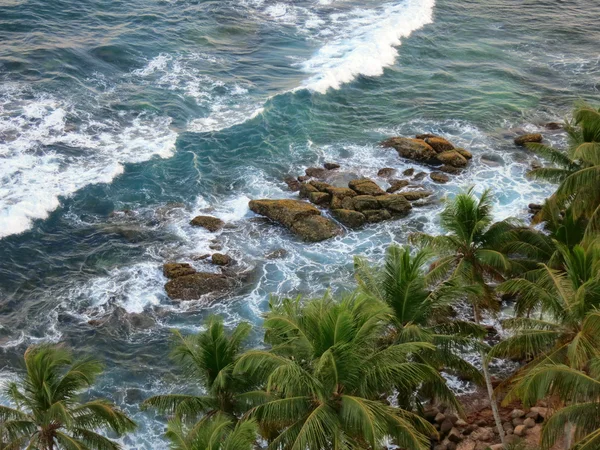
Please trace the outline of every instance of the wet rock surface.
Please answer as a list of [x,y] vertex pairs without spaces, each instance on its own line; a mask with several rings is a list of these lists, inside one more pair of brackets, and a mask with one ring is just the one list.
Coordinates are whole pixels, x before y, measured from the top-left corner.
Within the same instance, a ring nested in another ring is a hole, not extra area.
[[216,217],[204,215],[200,215],[195,217],[191,220],[190,225],[204,228],[211,232],[215,232],[220,230],[225,226],[224,222],[220,219]]

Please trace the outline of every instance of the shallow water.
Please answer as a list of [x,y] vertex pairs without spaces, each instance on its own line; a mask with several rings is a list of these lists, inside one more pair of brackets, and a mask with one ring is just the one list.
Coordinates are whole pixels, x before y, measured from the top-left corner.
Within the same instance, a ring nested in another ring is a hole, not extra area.
[[[526,217],[526,204],[542,200],[552,188],[525,180],[524,174],[533,160],[527,152],[512,145],[512,137],[520,131],[543,131],[549,141],[560,144],[565,136],[544,129],[544,123],[564,119],[577,99],[600,102],[600,55],[598,51],[600,4],[594,0],[552,2],[501,0],[404,0],[359,2],[351,0],[245,1],[112,1],[0,0],[0,280],[2,377],[13,378],[18,358],[29,343],[60,340],[105,359],[108,369],[97,389],[131,412],[143,426],[125,442],[127,449],[161,448],[162,423],[150,414],[139,413],[136,404],[148,394],[176,389],[176,375],[167,359],[170,328],[198,331],[204,316],[218,311],[231,323],[244,319],[258,324],[270,293],[315,295],[352,288],[352,255],[363,254],[377,260],[390,242],[404,242],[411,231],[437,232],[438,204],[417,209],[406,219],[372,226],[320,244],[304,244],[282,229],[256,219],[246,206],[249,199],[261,197],[292,197],[281,178],[327,161],[340,162],[344,168],[371,177],[382,167],[417,167],[376,146],[385,136],[438,132],[476,155],[468,171],[445,186],[427,184],[440,199],[470,185],[496,190],[496,217]],[[170,302],[163,292],[162,262],[187,259],[209,252],[214,238],[253,275],[238,296],[216,304]],[[232,224],[216,236],[188,226],[190,218],[202,212],[212,213]],[[264,255],[282,247],[289,253],[280,260],[267,260]],[[123,318],[122,311],[143,315],[133,324]],[[92,327],[87,321],[111,318],[106,326]]]

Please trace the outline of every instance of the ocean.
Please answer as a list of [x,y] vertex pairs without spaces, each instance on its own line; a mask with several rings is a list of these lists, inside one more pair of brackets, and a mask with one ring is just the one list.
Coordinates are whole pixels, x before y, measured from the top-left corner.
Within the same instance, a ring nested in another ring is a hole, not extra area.
[[[282,178],[302,174],[307,167],[335,161],[346,171],[374,178],[380,168],[429,170],[377,145],[389,136],[436,132],[475,154],[470,168],[444,185],[422,181],[440,200],[472,185],[478,193],[489,187],[495,192],[495,217],[528,219],[527,204],[542,201],[554,188],[525,178],[535,157],[511,141],[520,132],[542,132],[548,143],[564,145],[564,132],[546,129],[547,122],[562,122],[578,99],[600,104],[600,2],[593,0],[360,0],[241,0],[235,1],[169,0],[0,0],[0,379],[11,380],[18,374],[22,353],[29,344],[59,341],[104,360],[107,369],[93,393],[113,399],[140,423],[139,431],[121,441],[126,449],[163,449],[164,418],[139,410],[137,403],[152,394],[195,389],[183,384],[168,357],[171,328],[194,333],[208,314],[222,314],[229,325],[245,320],[258,325],[271,295],[307,297],[352,290],[352,256],[365,255],[377,263],[390,243],[405,243],[411,231],[438,232],[439,201],[416,209],[406,218],[367,226],[322,243],[306,244],[282,228],[259,219],[247,208],[250,198],[294,198]],[[235,296],[215,302],[173,302],[165,295],[162,263],[187,260],[200,270],[216,270],[198,257],[218,246],[250,275]],[[216,235],[189,225],[191,217],[211,213],[229,224]],[[268,253],[284,249],[283,258],[269,260]],[[260,328],[256,326],[253,341],[260,343]]]

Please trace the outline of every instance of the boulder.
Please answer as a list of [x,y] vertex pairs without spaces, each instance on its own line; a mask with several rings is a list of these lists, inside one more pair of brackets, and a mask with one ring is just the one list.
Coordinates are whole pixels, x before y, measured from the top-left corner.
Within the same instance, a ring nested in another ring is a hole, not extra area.
[[325,169],[329,170],[333,170],[338,169],[342,166],[338,165],[340,164],[328,162],[323,165]]
[[457,152],[466,159],[468,160],[472,159],[473,156],[472,153],[467,150],[463,148],[455,148],[456,153]]
[[319,192],[319,191],[316,187],[309,183],[302,183],[299,190],[299,194],[301,198],[309,198],[310,194],[314,192]]
[[462,419],[458,419],[454,424],[457,428],[458,427],[462,428],[467,426],[469,424],[466,421]]
[[342,199],[342,208],[344,209],[353,210],[355,209],[354,202],[354,198],[352,197],[346,197]]
[[314,178],[322,178],[326,176],[327,174],[327,169],[318,167],[310,167],[305,170],[305,172],[306,176]]
[[444,138],[438,136],[430,135],[418,135],[421,136],[426,136],[422,139],[428,144],[438,153],[440,153],[448,150],[452,150],[455,148],[454,145]]
[[440,424],[446,420],[446,416],[442,413],[440,411],[434,418],[434,422]]
[[394,148],[401,157],[420,162],[434,162],[436,157],[437,152],[428,144],[424,140],[399,137],[394,137],[380,143],[382,146],[388,148]]
[[325,218],[320,215],[320,211],[314,206],[302,201],[285,199],[281,200],[273,200],[263,199],[249,201],[249,207],[253,212],[267,217],[275,221],[280,223],[295,233],[301,236],[305,240],[313,242],[324,240],[339,234],[339,228],[332,221]]
[[453,429],[453,425],[451,420],[447,417],[446,418],[440,425],[440,433],[444,435],[449,432]]
[[167,263],[163,265],[163,272],[164,276],[170,279],[174,279],[178,277],[192,274],[196,272],[196,271],[190,264],[186,263]]
[[403,175],[408,176],[412,176],[414,174],[415,170],[414,168],[410,168],[403,171]]
[[204,228],[211,232],[216,232],[223,228],[224,222],[220,219],[212,216],[200,215],[195,217],[190,221],[190,225]]
[[455,443],[461,442],[463,438],[460,432],[455,428],[451,428],[447,436],[448,440]]
[[527,427],[524,425],[519,425],[515,427],[514,432],[515,435],[521,437],[525,435],[526,433]]
[[[344,198],[350,198],[357,196],[356,192],[351,189],[347,188],[342,188],[331,187],[327,191],[331,196],[331,201],[330,205],[331,209],[344,209],[343,203]],[[352,207],[348,209],[353,209]]]
[[186,300],[196,300],[208,294],[218,294],[223,295],[232,289],[235,281],[229,277],[219,274],[200,272],[175,278],[166,283],[165,288],[167,294],[171,299]]
[[311,192],[308,198],[310,202],[319,205],[321,205],[329,203],[331,199],[331,195],[324,192]]
[[524,423],[524,419],[522,418],[513,418],[511,422],[514,427],[516,427],[523,424]]
[[406,200],[410,201],[414,201],[422,199],[430,196],[434,193],[433,192],[425,190],[420,190],[416,191],[408,191],[397,194],[403,196]]
[[380,207],[385,209],[391,213],[397,215],[401,215],[408,214],[412,207],[408,200],[404,194],[388,194],[390,195],[382,196],[377,198]]
[[449,181],[449,177],[445,174],[440,172],[431,172],[430,177],[434,182],[444,184],[448,182]]
[[296,192],[300,190],[301,184],[297,179],[292,176],[286,176],[283,181],[285,182],[290,190]]
[[371,195],[359,195],[353,198],[353,206],[355,210],[360,211],[381,209],[380,204],[377,199],[377,198]]
[[312,180],[308,183],[317,189],[317,191],[322,192],[328,192],[328,189],[333,188],[333,186],[327,183],[320,181],[314,180]]
[[461,173],[463,171],[459,168],[448,165],[445,164],[440,167],[439,166],[439,171],[450,174],[455,175],[457,175]]
[[532,418],[526,418],[523,423],[524,426],[528,428],[532,428],[536,425],[536,421]]
[[538,143],[542,142],[543,138],[541,134],[539,133],[534,133],[530,134],[526,134],[518,136],[513,140],[516,145],[523,146],[528,143]]
[[424,179],[427,175],[427,173],[425,172],[418,172],[417,174],[413,176],[412,180],[415,181],[419,181]]
[[298,181],[303,183],[309,180],[310,180],[311,177],[304,175],[297,177]]
[[396,174],[396,169],[392,168],[383,168],[378,171],[377,176],[385,178],[388,178]]
[[545,124],[545,128],[548,130],[559,130],[563,128],[563,125],[557,122],[550,122]]
[[526,413],[522,410],[518,409],[514,409],[511,413],[511,418],[515,419],[516,418],[520,418],[524,417]]
[[362,211],[366,218],[367,222],[372,223],[376,223],[391,219],[392,216],[388,210],[383,209],[381,210],[368,210]]
[[465,167],[467,164],[467,159],[455,150],[449,150],[451,151],[446,151],[439,154],[437,156],[438,161],[445,165],[449,165],[455,167]]
[[231,264],[233,260],[232,259],[231,257],[225,254],[218,253],[214,253],[211,258],[211,261],[213,264],[223,266]]
[[394,193],[403,188],[407,186],[408,186],[409,182],[408,180],[390,180],[390,182],[391,186],[385,191],[389,193]]
[[548,409],[544,407],[539,407],[538,406],[530,408],[530,413],[536,413],[543,419],[545,419],[546,418]]
[[356,228],[362,226],[366,222],[366,218],[364,214],[360,212],[351,210],[343,209],[333,209],[332,212],[333,216],[341,223],[346,226],[352,228]]
[[482,441],[487,442],[493,439],[494,437],[494,433],[492,429],[488,427],[481,427],[472,432],[470,436],[470,439],[477,441]]
[[373,181],[367,178],[353,180],[348,183],[348,187],[356,192],[360,195],[374,195],[372,196],[384,195],[387,193],[382,189]]

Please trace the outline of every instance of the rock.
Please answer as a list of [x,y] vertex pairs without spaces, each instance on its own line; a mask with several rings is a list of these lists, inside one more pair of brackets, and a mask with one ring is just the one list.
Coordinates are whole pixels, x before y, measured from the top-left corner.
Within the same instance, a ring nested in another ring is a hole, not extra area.
[[543,400],[539,400],[538,402],[537,400],[537,406],[547,408],[548,406],[547,402]]
[[230,256],[224,254],[218,253],[214,253],[211,258],[211,261],[213,264],[223,266],[231,264],[233,260]]
[[377,176],[385,178],[388,178],[396,174],[396,169],[392,168],[383,168],[378,171]]
[[164,276],[170,279],[174,279],[178,277],[192,274],[196,272],[196,271],[190,264],[186,263],[167,263],[163,265],[163,272]]
[[543,419],[545,419],[547,415],[547,408],[543,407],[539,407],[538,406],[530,408],[530,413],[536,413]]
[[446,418],[440,425],[440,433],[444,435],[454,429],[452,422],[447,416]]
[[427,173],[425,172],[419,172],[411,179],[414,181],[419,181],[424,179],[427,175]]
[[423,417],[427,420],[431,422],[434,421],[435,418],[439,412],[438,408],[434,406],[429,406],[424,409],[423,413]]
[[211,254],[205,254],[201,255],[195,256],[192,258],[194,261],[199,261],[207,259],[211,257]]
[[514,430],[514,434],[521,437],[525,435],[527,427],[524,425],[517,425]]
[[448,165],[445,164],[440,167],[439,168],[440,171],[446,173],[454,175],[457,175],[461,173],[463,171],[459,168]]
[[[354,202],[354,198],[350,197],[347,197],[342,199],[342,209],[354,210],[355,209]],[[332,209],[333,207],[333,201],[332,203]]]
[[392,216],[388,210],[382,209],[384,210],[366,210],[362,211],[366,218],[367,222],[371,223],[375,223],[380,222],[391,219]]
[[366,222],[366,218],[364,214],[360,212],[351,210],[343,209],[333,209],[332,212],[333,216],[341,223],[346,226],[352,228],[356,228],[362,226]]
[[520,418],[524,417],[526,413],[522,410],[518,409],[514,409],[511,413],[511,418]]
[[377,198],[371,195],[359,195],[353,198],[353,205],[355,210],[360,211],[381,209],[380,204],[377,199]]
[[506,433],[511,434],[513,433],[514,429],[513,425],[509,422],[505,422],[503,425],[503,428]]
[[490,450],[504,450],[504,448],[503,444],[499,443],[501,444],[494,444],[490,446],[489,447]]
[[320,205],[326,204],[330,202],[331,199],[331,195],[324,192],[311,192],[308,197],[309,201],[315,204]]
[[563,128],[562,124],[561,124],[557,122],[550,122],[545,124],[545,128],[549,130],[559,130]]
[[219,242],[215,242],[208,245],[211,250],[222,250],[223,247],[222,244],[218,243]]
[[462,419],[458,419],[454,424],[457,428],[458,427],[462,428],[467,426],[468,424],[467,422]]
[[468,162],[466,158],[461,155],[460,153],[455,150],[446,151],[441,153],[437,155],[437,159],[443,164],[461,168],[466,166]]
[[313,180],[312,180],[308,183],[312,186],[318,190],[316,191],[327,193],[329,189],[334,188],[333,186],[327,183],[321,181]]
[[171,299],[186,300],[192,300],[199,299],[203,296],[209,294],[226,294],[232,288],[234,283],[232,279],[223,275],[219,274],[200,272],[175,278],[166,283],[165,288],[167,294]]
[[306,176],[314,178],[322,178],[326,176],[327,174],[327,169],[322,168],[318,167],[310,167],[305,170],[305,172]]
[[293,232],[299,235],[305,240],[313,242],[324,240],[339,234],[340,230],[332,221],[325,218],[320,215],[320,211],[315,207],[306,202],[295,200],[274,200],[263,199],[249,201],[249,206],[252,211],[256,213],[267,217],[282,224]]
[[457,429],[453,427],[449,432],[447,438],[452,442],[457,443],[463,440],[461,433]]
[[476,444],[477,443],[473,441],[469,439],[470,440],[465,440],[458,444],[457,449],[458,450],[475,450]]
[[304,175],[303,176],[299,176],[297,177],[298,181],[301,181],[299,182],[303,183],[309,180],[311,177]]
[[391,213],[397,215],[404,215],[409,213],[412,208],[412,206],[404,194],[389,194],[389,195],[378,197],[377,198],[380,207],[385,209]]
[[[438,153],[455,149],[454,145],[447,140],[443,138],[438,136],[428,135],[422,139],[428,144]],[[420,135],[423,136],[425,135]]]
[[417,191],[408,191],[397,194],[395,195],[400,195],[404,197],[405,199],[409,201],[413,201],[425,198],[430,196],[434,193],[433,192],[424,190],[421,190]]
[[436,423],[440,423],[440,424],[446,420],[446,416],[442,413],[438,413],[434,418],[434,420]]
[[459,417],[455,414],[450,413],[450,414],[447,413],[446,415],[448,419],[452,422],[453,426],[459,419]]
[[319,192],[318,189],[311,184],[309,183],[302,183],[299,192],[300,197],[303,198],[309,198],[310,194],[314,192]]
[[538,212],[542,210],[543,209],[543,205],[539,204],[531,203],[528,205],[528,209],[532,212]]
[[270,260],[275,259],[279,259],[284,257],[288,254],[287,250],[286,250],[282,248],[275,250],[265,255],[265,258]]
[[285,182],[290,190],[296,192],[300,190],[301,184],[297,179],[292,176],[286,176],[283,181]]
[[[343,202],[345,198],[350,198],[357,196],[356,192],[351,189],[347,188],[341,188],[331,187],[326,191],[331,195],[331,199],[330,208],[333,209],[344,209]],[[345,209],[354,209],[352,207]]]
[[434,182],[444,184],[448,182],[449,181],[449,177],[445,174],[440,172],[431,172],[430,177]]
[[483,441],[487,442],[493,439],[494,437],[494,433],[492,429],[488,427],[481,427],[471,433],[470,438],[471,439],[477,441]]
[[455,152],[456,151],[462,156],[466,159],[468,160],[472,159],[473,156],[472,153],[467,150],[463,148],[455,148]]
[[515,418],[511,420],[513,426],[516,427],[523,424],[524,423],[524,419],[522,418]]
[[408,176],[412,176],[414,174],[415,170],[414,168],[410,168],[403,171],[403,175]]
[[382,189],[373,181],[367,178],[362,178],[364,179],[353,180],[348,183],[348,187],[356,192],[360,195],[374,195],[372,196],[384,195],[387,193]]
[[463,434],[466,435],[468,435],[472,433],[479,428],[478,427],[476,424],[468,424],[466,428],[463,430]]
[[216,232],[223,228],[224,222],[220,219],[212,216],[200,215],[195,217],[190,221],[190,225],[204,228],[211,232]]
[[408,180],[390,180],[390,182],[391,186],[385,191],[389,193],[394,193],[403,188],[407,186],[408,186],[409,182]]
[[516,145],[523,146],[527,143],[538,143],[542,142],[543,138],[541,134],[539,133],[535,133],[531,134],[527,134],[518,136],[513,140]]
[[524,421],[523,425],[528,428],[532,428],[536,425],[536,421],[532,418],[526,418]]
[[323,165],[325,169],[329,170],[333,170],[338,169],[341,167],[339,164],[335,163],[328,162],[330,163],[326,163]]
[[444,444],[440,443],[440,444],[434,446],[433,449],[436,450],[448,450],[446,444]]
[[428,144],[424,140],[399,137],[394,137],[382,142],[381,145],[388,148],[394,148],[400,156],[405,158],[420,162],[434,162],[436,158],[437,152]]
[[448,442],[446,445],[446,449],[449,450],[456,450],[457,448],[457,443],[453,442]]
[[485,154],[481,156],[481,162],[485,164],[493,167],[497,167],[501,166],[505,164],[504,160],[499,155],[493,154]]

